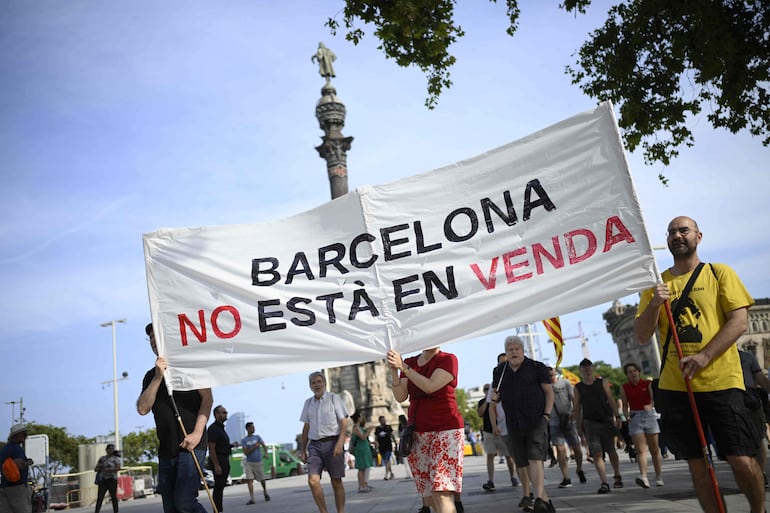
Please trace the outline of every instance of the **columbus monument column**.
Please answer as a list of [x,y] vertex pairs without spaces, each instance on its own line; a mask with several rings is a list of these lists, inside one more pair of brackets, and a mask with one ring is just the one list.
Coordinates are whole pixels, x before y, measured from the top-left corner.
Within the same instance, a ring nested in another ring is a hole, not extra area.
[[[336,57],[334,53],[320,42],[317,51],[310,60],[318,63],[319,73],[326,81],[321,90],[321,96],[316,105],[315,114],[323,131],[322,142],[316,149],[326,164],[332,200],[348,192],[347,175],[347,152],[351,147],[353,137],[344,137],[341,131],[344,126],[346,107],[337,96],[336,90],[330,80],[336,76],[333,66]],[[348,366],[324,369],[328,390],[342,395],[351,414],[357,410],[374,421],[381,415],[386,417],[388,423],[396,429],[398,422],[398,415],[402,413],[401,405],[395,400],[390,384],[390,373],[384,358],[383,360]]]

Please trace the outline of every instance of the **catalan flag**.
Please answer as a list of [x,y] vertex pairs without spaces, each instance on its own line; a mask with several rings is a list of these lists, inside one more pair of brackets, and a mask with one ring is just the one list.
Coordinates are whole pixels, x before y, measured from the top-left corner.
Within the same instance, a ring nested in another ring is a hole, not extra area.
[[575,385],[581,381],[579,377],[577,375],[565,368],[560,369],[562,375],[565,379],[569,380],[572,385]]
[[559,317],[554,317],[543,321],[547,333],[554,345],[557,361],[553,368],[558,368],[562,360],[563,354],[563,340]]

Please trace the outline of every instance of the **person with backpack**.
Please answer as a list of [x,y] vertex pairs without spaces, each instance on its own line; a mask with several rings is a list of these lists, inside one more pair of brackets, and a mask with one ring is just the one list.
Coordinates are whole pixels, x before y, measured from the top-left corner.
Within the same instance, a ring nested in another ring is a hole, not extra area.
[[28,427],[23,424],[14,424],[9,431],[8,443],[0,451],[0,463],[2,470],[2,476],[0,480],[0,512],[19,513],[32,513],[32,489],[27,485],[29,467],[33,464],[32,460],[26,457],[23,445],[28,435]]

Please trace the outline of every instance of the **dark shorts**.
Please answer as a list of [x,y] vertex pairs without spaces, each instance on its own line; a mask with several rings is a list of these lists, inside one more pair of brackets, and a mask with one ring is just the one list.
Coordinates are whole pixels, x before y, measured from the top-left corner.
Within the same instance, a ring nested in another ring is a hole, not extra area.
[[509,430],[507,441],[509,452],[513,457],[516,465],[519,467],[527,467],[530,460],[545,460],[549,446],[548,439],[548,423],[544,417],[540,417],[527,431],[517,431]]
[[749,409],[749,414],[760,441],[765,440],[766,438],[766,418],[763,411],[761,406],[758,408],[753,410]]
[[391,460],[393,453],[392,449],[388,449],[384,450],[380,447],[379,453],[381,456],[381,465],[384,466]]
[[331,478],[341,478],[345,476],[345,469],[344,452],[337,456],[332,455],[336,444],[336,437],[332,439],[320,441],[310,441],[308,445],[307,458],[307,471],[309,475],[321,475],[325,469]]
[[585,434],[589,450],[589,454],[594,458],[601,457],[605,454],[611,455],[616,453],[614,438],[617,434],[611,425],[609,420],[605,421],[596,421],[588,419],[584,419],[583,424]]
[[[730,389],[721,391],[694,393],[698,411],[704,431],[710,428],[720,456],[756,456],[760,441],[749,410],[744,403],[743,391],[736,389]],[[687,392],[661,391],[666,397],[666,411],[662,418],[662,430],[668,447],[680,454],[685,460],[703,458],[703,450],[697,432]]]

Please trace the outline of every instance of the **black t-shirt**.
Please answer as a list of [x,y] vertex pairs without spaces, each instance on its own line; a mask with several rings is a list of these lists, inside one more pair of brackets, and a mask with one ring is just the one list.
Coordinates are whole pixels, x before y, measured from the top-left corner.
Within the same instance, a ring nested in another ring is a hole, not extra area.
[[604,422],[613,416],[613,411],[608,403],[608,399],[603,387],[603,381],[601,377],[597,377],[590,386],[581,381],[575,385],[580,394],[580,403],[582,410],[582,415],[584,419],[600,422]]
[[226,457],[231,454],[231,446],[229,436],[226,432],[223,423],[215,422],[209,426],[207,433],[209,442],[215,444],[215,451],[217,455]]
[[[482,418],[483,424],[482,431],[486,433],[494,433],[489,413],[490,408],[494,408],[496,407],[495,403],[489,403]],[[486,396],[479,400],[478,404],[477,409],[481,407],[486,401]]]
[[492,387],[497,389],[499,384],[500,399],[505,413],[508,432],[527,431],[533,423],[543,416],[545,404],[545,393],[542,388],[542,384],[551,384],[550,374],[543,363],[525,357],[518,370],[514,371],[510,368],[508,362],[501,363],[493,372],[493,380]]
[[[175,457],[180,451],[179,444],[184,440],[184,436],[179,426],[171,399],[163,379],[158,390],[155,401],[152,407],[159,444],[158,456],[166,458]],[[188,434],[193,432],[202,400],[200,393],[196,390],[190,391],[174,391],[173,396],[183,423]],[[147,372],[143,380],[142,393],[146,390],[154,377],[155,369],[153,368]],[[205,430],[195,450],[205,450],[207,446],[207,438]]]
[[380,425],[375,428],[375,435],[377,438],[380,452],[387,452],[392,451],[392,437],[393,429],[388,425],[384,426]]

